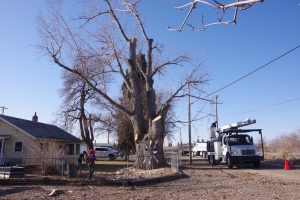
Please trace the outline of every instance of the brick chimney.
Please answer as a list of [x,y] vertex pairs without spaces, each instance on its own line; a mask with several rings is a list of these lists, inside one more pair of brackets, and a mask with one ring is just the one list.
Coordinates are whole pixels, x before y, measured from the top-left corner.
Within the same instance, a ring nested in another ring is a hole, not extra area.
[[32,118],[33,123],[34,122],[38,122],[38,117],[36,113],[36,111],[33,117]]

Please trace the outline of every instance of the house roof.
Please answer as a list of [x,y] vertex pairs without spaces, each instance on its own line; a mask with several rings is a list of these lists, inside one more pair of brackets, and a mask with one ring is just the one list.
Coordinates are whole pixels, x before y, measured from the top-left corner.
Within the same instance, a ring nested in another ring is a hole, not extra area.
[[51,139],[67,141],[80,143],[82,141],[81,140],[65,131],[58,127],[53,125],[37,122],[32,121],[13,117],[4,115],[0,115],[0,121],[1,119],[4,121],[14,126],[25,133],[35,138],[40,139]]

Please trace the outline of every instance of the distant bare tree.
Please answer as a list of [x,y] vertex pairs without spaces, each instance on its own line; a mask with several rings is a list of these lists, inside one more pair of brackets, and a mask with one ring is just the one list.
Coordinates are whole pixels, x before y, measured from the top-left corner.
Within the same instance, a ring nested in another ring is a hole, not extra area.
[[[175,8],[181,10],[188,7],[188,11],[186,16],[181,24],[179,28],[169,28],[169,30],[174,31],[182,31],[185,25],[186,26],[190,27],[193,31],[202,31],[206,29],[210,26],[224,24],[228,24],[232,23],[236,24],[237,20],[238,12],[241,11],[245,10],[251,7],[256,3],[265,1],[263,0],[232,0],[228,1],[220,0],[188,0],[185,4],[178,6]],[[216,21],[211,22],[207,23],[205,19],[205,15],[202,15],[201,19],[197,20],[202,24],[200,28],[197,28],[197,25],[194,25],[189,22],[189,18],[191,17],[192,13],[197,7],[201,7],[201,5],[210,7],[211,8],[217,10],[217,12],[222,12],[221,16],[218,17]],[[229,19],[224,19],[224,15],[231,9],[233,9],[233,16]]]
[[[170,92],[167,98],[158,105],[156,91],[154,88],[154,79],[159,73],[166,72],[167,66],[183,66],[191,63],[190,59],[185,55],[181,55],[161,61],[161,52],[157,45],[154,44],[154,40],[150,38],[143,23],[138,10],[138,4],[142,1],[116,0],[103,0],[96,2],[94,9],[87,11],[88,14],[76,18],[86,21],[83,25],[79,26],[78,21],[74,22],[74,17],[69,21],[63,16],[61,6],[54,10],[48,21],[41,16],[39,20],[39,28],[41,39],[40,47],[53,61],[56,65],[69,72],[81,78],[96,93],[110,105],[127,116],[130,120],[133,128],[136,147],[136,158],[135,167],[142,169],[151,169],[165,166],[165,161],[163,147],[165,135],[165,125],[166,117],[172,102],[176,99],[185,96],[185,88],[189,85],[196,87],[206,82],[206,75],[197,73],[199,65],[196,65],[194,70],[190,71],[174,91]],[[90,68],[85,68],[86,63],[93,65],[101,66],[101,70],[97,71],[99,75],[107,76],[112,75],[119,75],[130,94],[131,100],[131,107],[127,108],[122,105],[113,94],[109,93],[108,88],[98,84],[88,72]],[[129,23],[134,24],[138,31],[134,31],[125,27]],[[144,52],[144,58],[142,63],[138,61],[138,52]],[[144,87],[139,87],[142,82]],[[143,82],[140,81],[142,76]],[[95,63],[95,60],[100,61]]]
[[101,111],[101,115],[100,113],[94,118],[95,122],[96,122],[94,127],[95,135],[100,135],[107,134],[107,143],[112,143],[112,142],[111,138],[115,136],[116,136],[117,127],[119,122],[114,120],[114,116],[115,116],[117,111],[108,104],[102,104],[101,102],[100,106],[102,107]]
[[[64,86],[62,90],[61,89],[61,94],[64,99],[59,117],[66,127],[70,127],[72,129],[75,124],[80,126],[80,134],[82,139],[86,144],[89,149],[93,148],[94,132],[93,127],[95,122],[99,121],[98,114],[89,112],[87,108],[91,107],[93,102],[98,102],[98,97],[90,86],[77,76],[73,74],[69,73],[63,73]],[[97,80],[95,77],[98,85],[103,81],[99,76]]]

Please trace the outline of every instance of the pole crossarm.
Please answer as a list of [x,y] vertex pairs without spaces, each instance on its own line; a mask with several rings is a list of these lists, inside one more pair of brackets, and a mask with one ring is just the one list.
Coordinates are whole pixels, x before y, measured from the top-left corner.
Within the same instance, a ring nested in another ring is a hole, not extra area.
[[5,110],[9,109],[8,108],[4,106],[0,106],[0,108],[2,111],[2,115],[4,115]]

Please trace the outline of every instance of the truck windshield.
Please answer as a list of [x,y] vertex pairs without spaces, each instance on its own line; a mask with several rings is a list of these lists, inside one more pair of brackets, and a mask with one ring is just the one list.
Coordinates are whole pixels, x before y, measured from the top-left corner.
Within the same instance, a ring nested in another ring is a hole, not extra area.
[[228,145],[253,145],[253,143],[250,138],[250,136],[246,135],[231,135],[233,136],[229,136],[228,139]]

